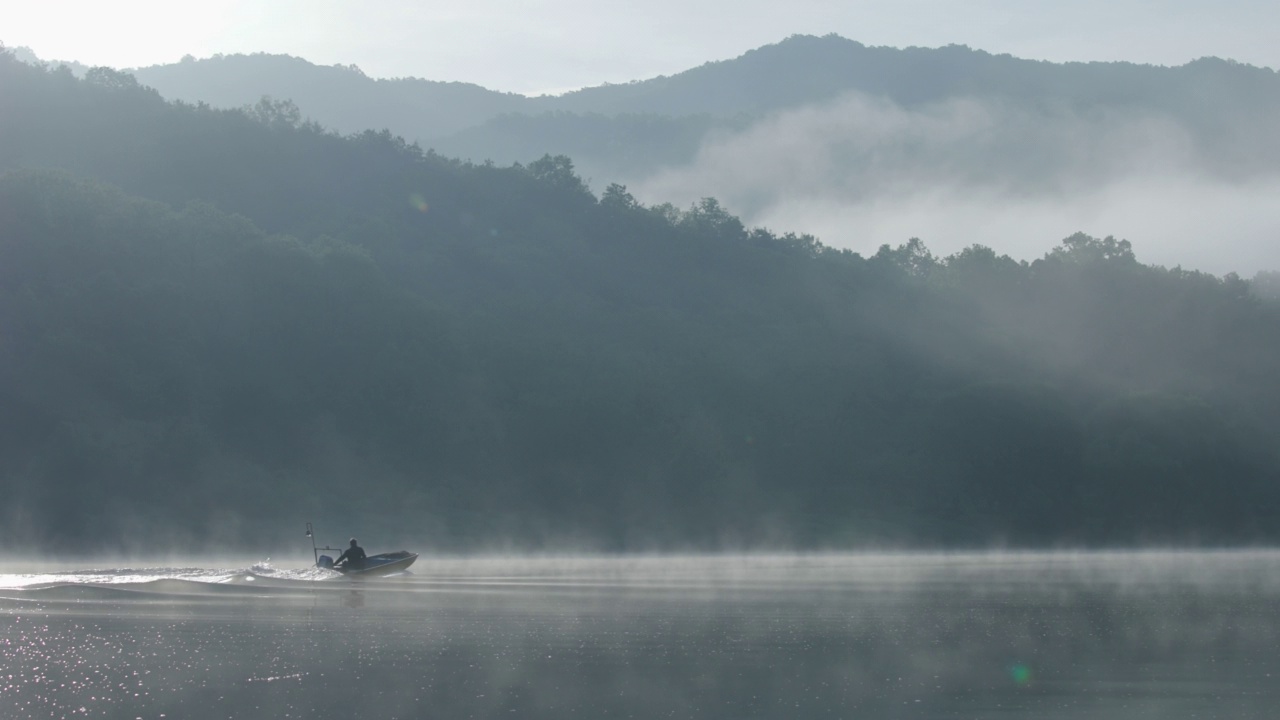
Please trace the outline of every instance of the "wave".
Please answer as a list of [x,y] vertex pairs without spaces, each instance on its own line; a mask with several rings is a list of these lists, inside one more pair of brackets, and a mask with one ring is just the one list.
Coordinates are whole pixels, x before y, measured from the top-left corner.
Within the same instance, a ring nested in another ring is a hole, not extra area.
[[341,579],[341,575],[332,571],[316,568],[282,570],[264,562],[245,568],[157,567],[129,568],[102,568],[61,572],[0,575],[0,590],[18,591],[24,595],[38,593],[46,597],[68,594],[92,598],[115,598],[149,594],[175,595],[217,592],[252,592],[257,588],[291,588],[306,587],[319,581]]

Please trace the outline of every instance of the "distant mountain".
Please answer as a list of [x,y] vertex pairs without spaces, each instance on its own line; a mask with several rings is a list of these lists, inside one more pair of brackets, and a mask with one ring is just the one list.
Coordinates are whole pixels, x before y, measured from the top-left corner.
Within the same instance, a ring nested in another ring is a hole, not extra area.
[[415,79],[375,79],[367,76],[355,66],[319,66],[297,57],[259,53],[251,55],[219,55],[202,60],[186,57],[182,62],[131,70],[139,82],[157,89],[164,97],[193,103],[202,102],[218,108],[234,108],[254,104],[264,96],[292,100],[311,118],[329,128],[344,133],[387,128],[400,135],[429,144],[435,138],[478,125],[495,116],[524,109],[528,100],[521,95],[491,91],[472,84]]
[[684,164],[695,155],[710,133],[744,130],[751,120],[743,116],[729,122],[706,114],[676,117],[644,113],[609,116],[594,112],[578,113],[556,111],[534,115],[513,113],[502,115],[433,143],[434,148],[445,155],[478,161],[493,160],[507,164],[527,161],[545,154],[572,156],[581,171],[597,188],[615,180],[628,180],[657,173],[664,168]]
[[471,84],[415,79],[375,80],[353,66],[320,67],[301,59],[282,55],[229,55],[131,70],[139,81],[160,91],[165,98],[207,102],[216,107],[236,107],[256,102],[262,95],[291,99],[320,124],[346,132],[385,127],[414,140],[426,141],[468,128],[505,113],[588,113],[609,116],[643,114],[676,117],[707,115],[718,118],[753,116],[830,100],[852,91],[888,99],[907,107],[959,97],[996,96],[1027,102],[1064,102],[1076,105],[1132,105],[1211,116],[1280,106],[1280,76],[1274,71],[1209,57],[1175,68],[1116,62],[1054,64],[993,54],[956,45],[937,48],[872,47],[834,35],[820,37],[797,35],[730,60],[711,62],[672,76],[587,88],[557,97],[530,98],[487,90]]
[[30,47],[7,48],[18,61],[34,65],[44,66],[52,68],[64,65],[68,67],[76,77],[82,77],[90,68],[85,64],[74,61],[52,60],[41,60]]
[[[447,155],[502,164],[530,161],[548,153],[571,155],[582,172],[599,185],[613,180],[641,184],[663,169],[691,164],[703,146],[779,116],[811,108],[829,108],[852,95],[917,115],[945,112],[947,102],[978,102],[986,114],[1043,116],[1029,125],[1051,127],[1064,115],[1098,125],[1083,131],[1092,138],[1119,121],[1156,122],[1185,137],[1191,152],[1219,172],[1239,174],[1280,168],[1280,145],[1272,129],[1280,122],[1280,75],[1270,70],[1207,57],[1177,68],[1113,62],[1056,64],[992,54],[962,46],[902,49],[874,47],[829,34],[825,37],[799,36],[670,76],[584,89],[561,96],[529,98],[465,84],[416,79],[377,80],[350,66],[320,67],[299,58],[267,54],[221,56],[132,70],[142,84],[156,88],[164,97],[228,108],[253,104],[265,95],[296,102],[304,116],[342,133],[384,128]],[[1021,129],[994,129],[992,134],[1009,136],[1008,152],[1016,162],[1032,164],[1030,186],[1054,181],[1060,136],[1024,138]],[[754,191],[752,202],[720,189],[741,212],[768,206],[775,193]],[[990,171],[988,157],[946,160]],[[1008,182],[1027,187],[1026,177],[1010,177]],[[1050,162],[1034,165],[1047,152]]]
[[[1058,64],[1026,60],[953,45],[936,49],[871,47],[839,37],[796,36],[725,61],[709,63],[676,75],[627,84],[589,88],[538,103],[555,111],[619,117],[642,114],[674,118],[703,118],[704,140],[738,129],[788,113],[837,105],[843,98],[860,97],[916,116],[935,114],[957,101],[980,103],[983,111],[996,115],[1027,114],[1043,116],[1050,121],[1063,116],[1100,123],[1090,131],[1104,130],[1115,121],[1137,118],[1175,125],[1199,155],[1210,157],[1217,170],[1237,172],[1280,168],[1280,144],[1273,129],[1280,124],[1280,73],[1209,57],[1178,67],[1158,67],[1115,62]],[[602,166],[631,181],[644,173],[618,149],[608,150],[590,132],[576,149],[559,140],[552,121],[524,116],[484,128],[484,142],[496,151],[506,149],[513,138],[522,138],[523,153],[493,159],[506,161],[538,156],[538,148],[571,154],[584,166]],[[624,122],[613,127],[614,148],[631,148]],[[1022,156],[1052,149],[1051,145],[1018,150]],[[446,154],[455,147],[448,138],[436,145]],[[477,131],[469,131],[470,148],[482,143]],[[693,160],[691,152],[671,159],[672,165]],[[1047,143],[1078,140],[1060,136]],[[574,122],[564,115],[560,125]]]
[[1071,63],[1061,64],[997,55],[959,45],[931,48],[872,47],[834,35],[821,37],[797,36],[747,52],[735,59],[709,63],[669,77],[583,89],[557,98],[557,109],[608,114],[643,112],[678,116],[700,114],[729,117],[745,113],[756,116],[831,100],[851,91],[888,99],[907,108],[959,97],[1000,97],[1023,102],[1064,102],[1079,106],[1120,105],[1144,106],[1178,112],[1194,108],[1225,113],[1248,109],[1280,107],[1280,77],[1273,71],[1209,57],[1174,68],[1118,62]]

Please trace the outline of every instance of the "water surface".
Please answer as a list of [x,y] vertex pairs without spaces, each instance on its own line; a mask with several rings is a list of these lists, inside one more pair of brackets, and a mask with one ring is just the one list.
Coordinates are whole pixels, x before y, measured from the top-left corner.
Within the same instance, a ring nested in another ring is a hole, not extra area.
[[489,559],[420,559],[410,575],[360,583],[320,570],[259,565],[241,569],[211,566],[118,568],[0,574],[0,717],[219,718],[259,717],[294,718],[1272,718],[1280,715],[1280,554],[1270,552],[1152,553],[1123,554],[867,555]]

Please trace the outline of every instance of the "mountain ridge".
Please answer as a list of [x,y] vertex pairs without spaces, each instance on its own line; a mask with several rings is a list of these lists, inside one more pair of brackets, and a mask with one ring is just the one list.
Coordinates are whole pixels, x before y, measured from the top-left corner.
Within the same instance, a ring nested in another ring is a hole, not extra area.
[[1265,129],[1280,119],[1280,74],[1268,69],[1208,57],[1171,67],[1119,62],[1055,63],[997,55],[963,46],[894,48],[869,46],[838,36],[796,35],[725,60],[711,61],[672,75],[586,88],[556,96],[528,96],[493,91],[472,84],[414,78],[373,79],[353,66],[322,66],[285,54],[226,55],[128,71],[166,98],[227,108],[253,106],[265,96],[293,102],[304,116],[342,134],[384,129],[447,155],[502,164],[530,162],[545,154],[571,156],[585,175],[603,184],[614,181],[640,185],[663,169],[690,165],[703,147],[728,134],[739,134],[778,115],[831,104],[851,94],[882,100],[909,113],[930,113],[948,102],[975,98],[1002,113],[1001,104],[1045,115],[1095,115],[1102,112],[1148,115],[1184,126],[1194,142],[1245,165],[1263,162],[1280,168],[1280,152]]
[[4,543],[46,549],[176,547],[221,536],[229,547],[260,547],[308,518],[329,525],[412,528],[416,542],[451,551],[492,548],[628,550],[1207,544],[1274,542],[1280,501],[1280,379],[1280,302],[1241,278],[1144,265],[1128,241],[1075,233],[1031,263],[977,245],[941,258],[916,239],[864,255],[823,246],[813,237],[749,227],[710,197],[688,208],[643,204],[618,184],[592,194],[565,156],[505,168],[446,159],[383,131],[340,136],[287,112],[230,110],[166,101],[129,75],[99,68],[82,79],[0,58],[0,187],[0,481],[9,492],[0,515]]

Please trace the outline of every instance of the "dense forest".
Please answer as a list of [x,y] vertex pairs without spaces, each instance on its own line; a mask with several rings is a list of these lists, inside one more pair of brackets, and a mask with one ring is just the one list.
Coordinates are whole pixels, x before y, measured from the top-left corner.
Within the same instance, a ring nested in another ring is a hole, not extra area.
[[1280,507],[1280,302],[1272,274],[1251,281],[1142,264],[1127,241],[1074,234],[1032,262],[1015,261],[981,246],[938,258],[916,239],[866,256],[825,247],[813,237],[749,228],[710,197],[688,208],[642,205],[619,184],[593,194],[564,155],[506,167],[451,160],[383,130],[342,134],[305,119],[294,104],[267,100],[240,110],[166,100],[130,75],[99,67],[79,77],[0,56],[0,437],[3,541],[70,552],[191,548],[204,541],[250,550],[291,537],[305,519],[360,535],[368,546],[401,539],[419,549],[677,549],[1247,543],[1280,540],[1274,518]]

